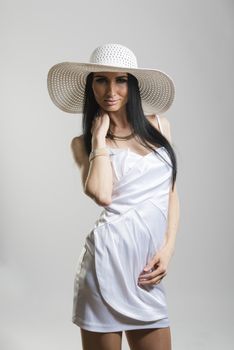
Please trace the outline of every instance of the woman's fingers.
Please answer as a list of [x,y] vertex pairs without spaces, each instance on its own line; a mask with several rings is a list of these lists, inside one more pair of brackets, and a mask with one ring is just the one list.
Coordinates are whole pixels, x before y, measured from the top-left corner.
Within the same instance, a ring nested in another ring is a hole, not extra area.
[[156,277],[144,280],[142,279],[138,281],[138,283],[143,284],[155,284],[161,281],[162,278],[166,276],[166,273],[162,273],[162,274],[156,276]]
[[165,276],[166,276],[167,272],[166,268],[164,266],[160,265],[156,268],[156,269],[149,273],[145,273],[145,274],[139,276],[138,281],[138,283],[143,284],[154,284],[159,283],[161,279]]
[[138,284],[143,285],[152,285],[157,284],[161,282],[162,278],[166,276],[166,273],[162,273],[162,274],[156,276],[156,277],[144,280],[140,280],[139,279]]

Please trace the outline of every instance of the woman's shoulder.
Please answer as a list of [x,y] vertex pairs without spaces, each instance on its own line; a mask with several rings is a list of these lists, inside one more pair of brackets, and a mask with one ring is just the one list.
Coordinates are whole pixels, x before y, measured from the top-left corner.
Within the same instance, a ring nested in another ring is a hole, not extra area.
[[159,130],[160,130],[159,128],[157,116],[158,116],[159,119],[161,123],[162,127],[163,130],[167,130],[170,126],[170,124],[168,118],[164,115],[157,115],[156,117],[156,114],[151,114],[153,115],[146,115],[146,117],[150,123],[154,125],[152,126],[154,126]]
[[74,158],[79,166],[81,166],[83,165],[86,160],[87,162],[88,157],[86,153],[84,142],[84,136],[82,133],[81,135],[73,137],[71,141],[70,145]]
[[71,145],[74,146],[78,146],[76,145],[80,146],[84,145],[84,135],[82,134],[78,136],[74,136],[71,141]]

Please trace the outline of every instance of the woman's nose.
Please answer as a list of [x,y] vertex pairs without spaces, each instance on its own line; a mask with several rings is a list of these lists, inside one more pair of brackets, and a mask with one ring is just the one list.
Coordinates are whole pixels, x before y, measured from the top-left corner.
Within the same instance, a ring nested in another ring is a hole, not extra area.
[[109,92],[113,92],[113,94],[116,90],[116,86],[115,82],[109,82],[107,85],[107,89]]

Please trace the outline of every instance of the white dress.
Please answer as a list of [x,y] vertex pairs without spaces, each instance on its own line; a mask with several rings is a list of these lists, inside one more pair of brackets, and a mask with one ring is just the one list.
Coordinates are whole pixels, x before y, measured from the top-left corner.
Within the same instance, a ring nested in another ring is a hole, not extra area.
[[[164,147],[156,148],[158,155],[153,151],[143,156],[129,149],[109,148],[110,155],[113,172],[113,186],[112,201],[110,205],[104,207],[92,230],[87,236],[77,263],[74,284],[72,322],[80,327],[91,331],[102,332],[149,328],[169,327],[169,320],[165,289],[163,285],[163,279],[158,285],[138,285],[138,277],[147,263],[156,253],[162,245],[167,226],[169,191],[171,185],[172,167],[171,160]],[[162,133],[162,126],[157,115],[159,125]]]

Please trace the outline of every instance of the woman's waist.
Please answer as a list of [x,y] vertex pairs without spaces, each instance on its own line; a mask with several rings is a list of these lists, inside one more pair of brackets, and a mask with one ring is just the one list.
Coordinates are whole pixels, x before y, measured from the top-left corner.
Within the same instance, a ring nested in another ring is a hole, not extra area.
[[153,206],[158,208],[167,219],[168,207],[168,202],[169,196],[168,192],[157,196],[152,196],[139,200],[139,198],[133,199],[126,201],[114,201],[107,206],[105,206],[98,219],[96,220],[94,228],[99,227],[99,226],[117,219],[121,216],[127,215],[133,210],[146,210],[146,206],[149,201]]
[[161,222],[166,223],[167,219],[167,206],[165,205],[164,207],[159,203],[155,201],[155,198],[151,197],[133,206],[129,207],[125,211],[119,212],[110,211],[106,208],[102,211],[100,217],[96,221],[93,229],[89,233],[86,237],[86,245],[93,254],[95,247],[95,235],[103,235],[108,238],[110,232],[118,232],[125,235],[124,228],[126,224],[129,225],[132,221],[134,229],[137,220],[140,217],[142,221],[147,225],[151,226],[155,228],[157,224],[157,220]]

